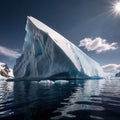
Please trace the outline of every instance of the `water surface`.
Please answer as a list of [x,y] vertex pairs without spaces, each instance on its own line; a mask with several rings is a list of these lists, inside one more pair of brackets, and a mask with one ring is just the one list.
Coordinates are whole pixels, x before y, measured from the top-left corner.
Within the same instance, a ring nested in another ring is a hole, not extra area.
[[44,82],[44,81],[38,82],[40,81],[27,81],[13,82],[9,82],[1,80],[0,83],[0,119],[3,120],[57,120],[120,120],[120,79],[118,78],[119,79],[113,78],[115,79],[107,80],[102,79],[100,80],[69,80],[71,81],[64,80],[50,81],[48,80]]

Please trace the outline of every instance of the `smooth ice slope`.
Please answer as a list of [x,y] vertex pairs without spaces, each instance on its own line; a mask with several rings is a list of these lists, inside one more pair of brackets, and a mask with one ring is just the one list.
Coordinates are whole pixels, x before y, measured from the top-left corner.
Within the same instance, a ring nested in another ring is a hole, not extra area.
[[16,64],[14,68],[14,73],[15,77],[20,78],[24,78],[22,77],[29,78],[59,78],[69,78],[67,79],[74,78],[95,78],[104,77],[104,73],[100,65],[95,61],[89,57],[84,53],[77,47],[61,35],[41,22],[36,19],[32,17],[28,17],[27,19],[26,30],[26,35],[24,44],[23,49],[23,54],[18,60],[17,58]]

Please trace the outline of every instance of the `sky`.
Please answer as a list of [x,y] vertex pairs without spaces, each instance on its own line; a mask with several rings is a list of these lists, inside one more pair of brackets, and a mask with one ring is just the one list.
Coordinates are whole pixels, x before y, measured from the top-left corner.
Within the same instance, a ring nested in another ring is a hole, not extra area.
[[27,16],[32,16],[41,21],[56,31],[61,34],[77,46],[82,50],[89,56],[95,60],[102,65],[105,69],[112,68],[120,70],[120,14],[115,13],[113,9],[113,4],[117,0],[1,0],[0,3],[0,62],[6,62],[10,67],[14,66],[16,58],[19,57],[22,52],[22,48],[24,41],[26,20]]

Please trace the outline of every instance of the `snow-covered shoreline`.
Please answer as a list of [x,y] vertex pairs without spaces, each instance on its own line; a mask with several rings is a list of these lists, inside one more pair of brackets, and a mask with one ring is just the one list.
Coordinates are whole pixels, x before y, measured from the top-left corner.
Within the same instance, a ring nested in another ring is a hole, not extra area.
[[14,78],[13,71],[11,68],[10,69],[6,63],[4,63],[0,62],[0,79],[3,79]]

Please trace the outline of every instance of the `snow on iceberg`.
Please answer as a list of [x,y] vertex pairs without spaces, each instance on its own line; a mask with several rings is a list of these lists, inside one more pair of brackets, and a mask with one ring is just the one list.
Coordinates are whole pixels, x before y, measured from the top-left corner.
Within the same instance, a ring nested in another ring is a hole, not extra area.
[[88,56],[72,43],[65,38],[61,35],[46,25],[36,19],[32,17],[27,17],[26,32],[25,40],[23,48],[23,54],[16,60],[16,64],[14,67],[14,74],[16,78],[39,78],[60,79],[85,78],[97,78],[104,77],[104,73],[100,65],[95,61]]

